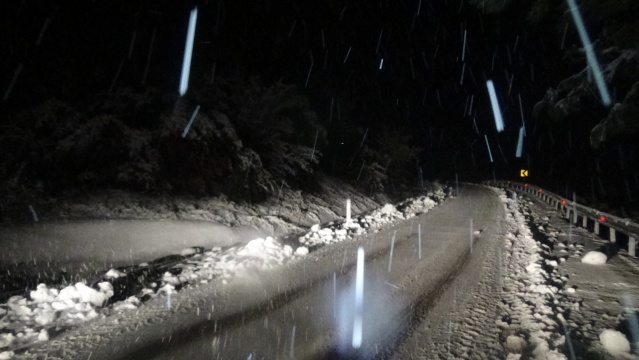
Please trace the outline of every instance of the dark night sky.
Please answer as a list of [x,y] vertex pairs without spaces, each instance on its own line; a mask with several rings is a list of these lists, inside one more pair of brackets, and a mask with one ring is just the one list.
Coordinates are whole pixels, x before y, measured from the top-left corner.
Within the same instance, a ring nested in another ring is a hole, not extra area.
[[[546,177],[555,160],[575,163],[566,143],[570,131],[571,147],[588,152],[589,129],[595,124],[561,124],[557,133],[547,135],[551,128],[546,122],[531,120],[532,107],[545,95],[547,89],[585,66],[583,61],[562,61],[568,49],[581,46],[564,4],[553,2],[543,16],[531,20],[533,1],[515,1],[500,13],[489,13],[472,6],[469,1],[369,0],[296,1],[292,0],[182,1],[27,1],[4,3],[2,26],[3,37],[0,82],[5,90],[19,64],[25,64],[5,107],[12,109],[32,106],[51,96],[79,102],[109,90],[119,66],[123,64],[116,86],[140,89],[152,37],[156,33],[147,86],[177,93],[190,8],[197,6],[199,10],[191,83],[209,75],[214,63],[217,75],[239,71],[260,76],[266,83],[280,80],[303,88],[320,119],[326,122],[332,99],[340,103],[343,117],[354,124],[377,131],[388,125],[407,127],[421,141],[423,166],[431,172],[432,177],[453,178],[456,166],[462,178],[475,179],[497,177],[514,179],[520,167],[530,165],[538,183],[553,185]],[[496,132],[485,83],[486,79],[494,79],[507,130],[500,134]],[[521,119],[519,101],[521,97],[527,130],[524,153],[530,162],[514,157]],[[489,162],[483,135],[489,138],[495,163]],[[39,47],[35,42],[48,20],[48,24]],[[464,112],[472,95],[473,101],[472,115]],[[304,87],[312,58],[314,62],[309,83]],[[593,23],[592,32],[599,30],[586,12],[586,23]],[[467,44],[462,62],[464,31],[467,35]],[[605,110],[595,104],[592,109],[605,115]],[[561,46],[565,24],[567,28],[563,51]],[[132,37],[135,32],[135,42],[129,59]],[[479,134],[473,129],[473,117],[477,123]],[[478,168],[471,162],[474,153]]]

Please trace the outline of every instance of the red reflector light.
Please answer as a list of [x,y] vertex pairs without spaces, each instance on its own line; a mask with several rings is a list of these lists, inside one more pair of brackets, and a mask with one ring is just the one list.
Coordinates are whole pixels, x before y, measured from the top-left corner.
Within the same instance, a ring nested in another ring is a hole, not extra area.
[[604,222],[606,221],[606,217],[602,215],[602,216],[599,217],[599,222]]
[[543,192],[543,190],[541,189],[539,189],[538,192]]
[[568,202],[564,199],[562,199],[561,204],[564,205]]
[[525,187],[528,187],[528,184],[524,184]]

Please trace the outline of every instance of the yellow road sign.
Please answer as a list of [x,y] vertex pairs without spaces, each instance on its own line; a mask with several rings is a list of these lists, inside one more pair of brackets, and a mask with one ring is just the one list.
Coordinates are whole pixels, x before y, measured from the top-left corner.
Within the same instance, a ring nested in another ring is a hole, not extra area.
[[528,174],[528,170],[522,169],[520,171],[520,177],[525,178],[523,177],[527,177],[529,176]]

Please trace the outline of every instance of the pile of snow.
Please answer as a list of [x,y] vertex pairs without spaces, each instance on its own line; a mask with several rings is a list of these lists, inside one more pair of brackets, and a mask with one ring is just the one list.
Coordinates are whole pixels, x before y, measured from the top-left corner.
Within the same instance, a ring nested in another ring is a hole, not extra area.
[[565,343],[562,329],[565,323],[563,312],[564,304],[563,287],[564,281],[556,270],[558,263],[553,260],[545,260],[550,254],[550,247],[535,240],[524,216],[530,213],[529,206],[525,202],[507,198],[502,190],[495,190],[501,193],[501,198],[507,214],[508,233],[504,239],[505,247],[502,275],[504,274],[502,301],[499,305],[501,318],[507,321],[497,320],[496,324],[501,330],[505,338],[504,349],[510,354],[507,358],[519,358],[526,347],[533,358],[554,359],[566,359],[561,350]]
[[583,263],[594,265],[605,265],[607,261],[607,257],[604,253],[597,251],[589,251],[589,252],[585,254],[581,260],[582,264]]
[[426,196],[411,198],[397,205],[385,204],[382,208],[375,210],[368,214],[355,217],[349,222],[330,222],[323,228],[318,224],[314,225],[311,230],[299,238],[299,242],[304,246],[312,248],[351,239],[355,236],[363,234],[370,231],[378,231],[380,227],[389,225],[395,222],[412,218],[421,213],[425,213],[437,205],[445,195],[440,194],[430,193]]
[[[150,284],[150,288],[145,288],[136,296],[132,296],[123,301],[114,303],[108,308],[103,308],[114,294],[112,285],[109,281],[98,283],[95,289],[83,283],[68,286],[60,290],[41,284],[26,297],[18,296],[11,297],[6,304],[0,305],[0,351],[10,349],[1,353],[7,358],[12,358],[11,351],[33,342],[48,340],[48,327],[67,327],[102,316],[108,315],[110,309],[114,311],[136,310],[142,303],[140,298],[145,297],[149,298],[166,295],[188,284],[196,285],[220,278],[225,283],[231,278],[249,269],[271,269],[282,265],[290,260],[308,254],[308,249],[301,247],[294,252],[290,246],[283,245],[272,237],[253,239],[244,246],[225,249],[216,247],[206,252],[194,255],[184,262],[175,266],[163,274],[159,284]],[[103,276],[108,279],[116,279],[127,275],[124,272],[112,269]],[[193,254],[189,249],[184,249],[181,254]]]
[[[97,289],[80,282],[74,285],[70,285],[60,290],[48,287],[44,284],[39,284],[36,290],[30,292],[29,298],[14,296],[8,299],[7,303],[0,305],[0,349],[9,348],[16,348],[37,341],[47,341],[49,337],[48,331],[51,326],[61,327],[74,325],[98,317],[100,310],[113,294],[113,288],[110,282],[102,282],[97,285]],[[3,356],[8,356],[8,352]]]
[[[143,304],[141,300],[161,296],[167,296],[187,285],[196,287],[220,278],[223,283],[236,276],[240,276],[247,271],[272,269],[309,254],[309,248],[345,240],[374,229],[376,232],[381,227],[399,220],[404,220],[428,211],[445,199],[446,195],[441,188],[435,192],[421,197],[408,199],[396,206],[389,204],[366,215],[357,217],[350,222],[330,223],[324,228],[315,224],[306,235],[300,238],[301,246],[295,248],[281,243],[273,237],[259,238],[249,241],[246,245],[227,248],[215,247],[208,251],[201,251],[201,248],[189,248],[182,250],[181,255],[188,258],[164,273],[157,283],[151,283],[138,294],[104,308],[114,293],[111,282],[128,275],[125,271],[113,269],[109,270],[104,276],[108,281],[98,283],[94,289],[83,283],[68,286],[60,290],[41,284],[28,297],[14,296],[5,304],[0,304],[0,357],[11,358],[16,349],[30,343],[49,340],[48,329],[52,327],[62,328],[102,316],[106,316],[112,311],[128,311],[136,309]],[[149,266],[140,263],[139,267]]]
[[599,336],[600,342],[607,352],[614,356],[619,357],[630,358],[630,344],[628,340],[625,335],[620,332],[615,330],[606,329],[601,332]]

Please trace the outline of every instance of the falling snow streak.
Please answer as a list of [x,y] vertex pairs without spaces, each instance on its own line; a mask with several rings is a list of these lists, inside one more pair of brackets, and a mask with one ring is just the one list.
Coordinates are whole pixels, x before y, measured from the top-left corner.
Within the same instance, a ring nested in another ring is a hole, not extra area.
[[421,224],[418,224],[418,258],[421,259],[422,257],[422,243],[421,228]]
[[295,359],[295,351],[294,353],[295,345],[296,329],[296,325],[293,325],[291,332],[291,339],[289,352],[289,356],[291,359]]
[[518,94],[519,105],[520,109],[520,113],[522,122],[522,126],[524,129],[524,135],[526,135],[525,130],[525,122],[523,108],[521,96],[521,94]]
[[352,347],[357,349],[361,346],[362,340],[363,315],[364,283],[364,249],[359,246],[358,251],[356,273],[355,301],[354,305],[355,309],[354,325],[353,330]]
[[351,52],[352,48],[352,46],[349,46],[349,48],[345,56],[343,63],[346,63]]
[[586,53],[589,66],[593,73],[603,104],[607,106],[611,104],[611,98],[605,83],[601,69],[595,55],[592,44],[587,33],[582,19],[577,7],[575,0],[567,0],[569,5],[570,11]]
[[125,59],[123,58],[120,63],[120,64],[116,73],[109,89],[109,93],[113,93],[112,92],[116,84],[122,69],[125,61]]
[[157,32],[157,28],[154,28],[153,33],[151,39],[148,55],[147,54],[147,59],[144,74],[143,72],[142,86],[145,86],[148,74],[150,64],[152,56],[154,45],[155,40]]
[[499,142],[497,142],[497,146],[503,159],[505,164],[509,163],[507,161],[507,159]]
[[133,30],[132,36],[129,48],[129,50],[127,58],[130,60],[132,56],[132,55],[135,45],[137,34],[137,30]]
[[470,218],[470,232],[469,245],[471,255],[473,251],[473,231],[474,233],[473,226],[473,220],[474,219]]
[[518,142],[517,144],[516,157],[521,159],[523,147],[523,140],[525,133],[525,127],[523,126],[521,126],[519,132]]
[[198,105],[194,111],[186,127],[183,132],[182,137],[183,138],[185,138],[189,131],[199,111],[200,107],[200,105]]
[[391,239],[391,244],[389,258],[388,272],[390,272],[392,267],[392,262],[394,250],[394,246],[396,234],[396,232],[395,230]]
[[384,60],[385,59],[381,58],[379,66],[379,70],[382,70],[383,66]]
[[484,135],[485,140],[488,152],[490,158],[490,162],[493,163],[493,158],[489,143],[488,138],[487,140],[487,135]]
[[465,61],[465,56],[466,44],[467,34],[467,30],[464,30],[463,41],[462,52],[461,61]]
[[510,96],[513,82],[514,78],[514,74],[513,73],[509,80],[508,96]]
[[312,53],[313,52],[309,50],[310,60],[310,65],[307,76],[305,84],[305,87],[307,87],[310,79],[311,73],[313,69],[314,63],[314,58]]
[[41,43],[45,33],[50,23],[50,18],[46,18],[45,21],[36,41],[36,42],[35,46],[39,46]]
[[356,182],[358,182],[361,176],[363,169],[365,165],[365,161],[363,161],[362,165],[359,172],[358,176],[356,180]]
[[181,77],[180,82],[179,92],[182,97],[185,94],[188,88],[188,84],[190,71],[193,48],[194,37],[198,11],[196,6],[193,10],[191,10],[188,29],[187,38],[185,46]]
[[468,106],[470,98],[471,97],[467,96],[465,105],[463,115],[464,116],[466,115],[468,108]]
[[316,148],[317,140],[318,140],[319,130],[317,130],[314,142],[312,155],[311,162],[315,161],[314,160],[314,156]]
[[504,129],[504,125],[496,93],[492,80],[488,80],[486,83],[488,90],[492,107],[494,117],[497,131],[501,133]]
[[339,20],[342,21],[344,16],[347,9],[347,6],[344,6],[341,12],[340,11]]
[[367,134],[369,129],[367,128],[364,134],[361,142],[359,148],[361,148],[362,147],[367,136]]
[[379,54],[379,50],[380,46],[383,33],[383,29],[381,29],[380,32],[377,44],[376,50],[376,54]]
[[38,222],[39,220],[36,212],[32,205],[29,205],[28,207],[32,215],[34,222]]
[[333,112],[334,102],[334,98],[331,98],[331,102],[329,116],[329,123],[333,122],[332,121]]
[[3,103],[7,101],[18,78],[23,68],[23,63],[20,63],[16,69],[14,73],[13,77],[3,97]]
[[460,85],[463,85],[464,76],[466,65],[466,63],[463,63],[463,66],[461,72]]
[[474,149],[474,145],[476,141],[475,139],[473,142],[469,144],[471,152],[471,156],[473,163],[475,169],[477,170],[477,165],[475,157]]

